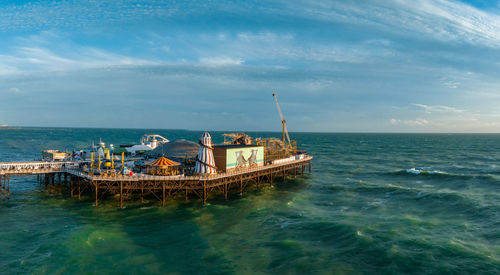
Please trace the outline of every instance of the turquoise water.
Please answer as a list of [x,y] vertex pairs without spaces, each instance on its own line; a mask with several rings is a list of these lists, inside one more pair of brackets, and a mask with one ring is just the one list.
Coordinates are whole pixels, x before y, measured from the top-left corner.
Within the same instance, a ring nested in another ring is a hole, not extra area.
[[[312,174],[259,190],[251,190],[226,202],[220,197],[209,198],[210,205],[202,206],[194,197],[191,202],[169,201],[164,209],[153,199],[142,204],[128,201],[126,209],[117,209],[117,198],[110,198],[93,208],[90,198],[79,201],[64,195],[53,195],[40,188],[33,177],[14,178],[11,201],[0,200],[0,274],[124,273],[143,274],[176,273],[228,274],[255,273],[269,274],[392,273],[500,273],[500,135],[354,134],[301,134],[291,134],[314,157]],[[136,142],[143,133],[158,133],[170,139],[181,138],[196,140],[202,132],[173,130],[41,129],[0,130],[0,161],[31,160],[44,148],[72,149],[87,146],[90,141],[99,139],[116,144]],[[250,133],[254,136],[279,136],[279,133]],[[215,141],[221,141],[220,133],[212,132]]]

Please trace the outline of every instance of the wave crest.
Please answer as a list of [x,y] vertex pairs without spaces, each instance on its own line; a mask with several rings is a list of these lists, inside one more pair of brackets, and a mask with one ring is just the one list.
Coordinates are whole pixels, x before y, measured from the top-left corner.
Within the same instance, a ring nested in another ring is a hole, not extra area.
[[426,174],[432,175],[436,174],[441,175],[452,175],[445,172],[437,170],[427,170],[421,169],[411,168],[406,170],[406,173],[418,175],[421,174],[427,175]]
[[409,169],[397,171],[397,172],[392,173],[393,175],[408,176],[422,176],[432,178],[454,178],[467,179],[474,178],[474,175],[458,174],[449,173],[447,172],[438,170],[422,168],[409,168]]

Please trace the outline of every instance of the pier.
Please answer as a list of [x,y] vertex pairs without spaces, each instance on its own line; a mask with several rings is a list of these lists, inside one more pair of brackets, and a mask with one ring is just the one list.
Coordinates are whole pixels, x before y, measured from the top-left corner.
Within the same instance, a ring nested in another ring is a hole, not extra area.
[[187,200],[191,197],[198,198],[203,204],[207,203],[209,196],[213,194],[223,196],[226,201],[232,194],[242,195],[245,189],[252,185],[259,189],[264,184],[272,185],[278,180],[284,182],[288,176],[294,177],[305,174],[306,170],[310,174],[312,157],[307,155],[300,159],[286,161],[281,163],[255,167],[247,167],[233,170],[228,172],[206,175],[187,176],[183,175],[165,176],[156,176],[143,174],[106,176],[100,175],[94,175],[77,168],[70,168],[76,166],[77,162],[6,162],[0,163],[0,196],[10,200],[10,176],[23,176],[36,175],[40,186],[44,185],[52,191],[56,185],[66,187],[70,197],[81,199],[83,195],[88,195],[94,198],[94,205],[98,206],[100,200],[107,195],[119,195],[119,207],[123,209],[125,201],[134,195],[138,195],[143,203],[145,196],[156,198],[164,207],[167,199],[180,198]]

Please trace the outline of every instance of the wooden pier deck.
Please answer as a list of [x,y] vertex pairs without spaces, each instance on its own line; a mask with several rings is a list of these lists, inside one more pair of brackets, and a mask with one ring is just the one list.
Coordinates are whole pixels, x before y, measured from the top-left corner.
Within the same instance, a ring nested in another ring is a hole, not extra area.
[[307,167],[310,174],[312,156],[306,156],[302,159],[292,160],[277,164],[240,169],[229,172],[212,175],[188,176],[181,175],[175,176],[155,176],[140,174],[132,176],[123,175],[111,176],[105,176],[93,175],[78,169],[68,168],[76,164],[72,162],[38,162],[16,163],[0,163],[0,193],[10,199],[10,177],[16,175],[37,175],[37,180],[42,184],[51,188],[56,185],[68,187],[70,196],[81,198],[83,194],[93,195],[95,207],[104,195],[120,195],[119,204],[122,209],[125,200],[135,194],[139,195],[142,202],[145,196],[153,197],[159,200],[164,207],[166,199],[182,195],[187,201],[192,194],[197,197],[206,205],[208,196],[213,193],[222,195],[227,200],[231,194],[237,193],[242,196],[244,189],[253,184],[259,189],[264,182],[273,185],[277,178],[283,181],[289,176],[303,175]]

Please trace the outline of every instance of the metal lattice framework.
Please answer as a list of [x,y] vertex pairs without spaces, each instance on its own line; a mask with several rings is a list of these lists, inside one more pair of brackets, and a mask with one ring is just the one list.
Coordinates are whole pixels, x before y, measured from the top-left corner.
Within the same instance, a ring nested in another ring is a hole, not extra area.
[[303,175],[307,167],[311,173],[311,155],[299,159],[278,164],[267,165],[262,167],[254,167],[226,173],[211,175],[185,176],[181,175],[173,176],[151,176],[147,175],[131,176],[118,175],[113,177],[92,175],[79,169],[65,168],[61,166],[48,169],[37,169],[30,172],[15,170],[0,170],[0,196],[10,198],[10,176],[15,175],[37,175],[37,181],[52,193],[62,193],[68,190],[71,197],[76,197],[80,199],[84,196],[94,198],[94,205],[98,205],[99,201],[106,196],[119,195],[120,207],[124,207],[124,201],[138,195],[143,203],[145,197],[153,198],[165,205],[167,199],[183,196],[187,201],[193,195],[201,200],[205,205],[209,196],[213,194],[221,194],[227,200],[231,194],[237,193],[242,195],[246,187],[255,186],[258,190],[265,181],[272,185],[277,178],[284,180],[289,176]]

